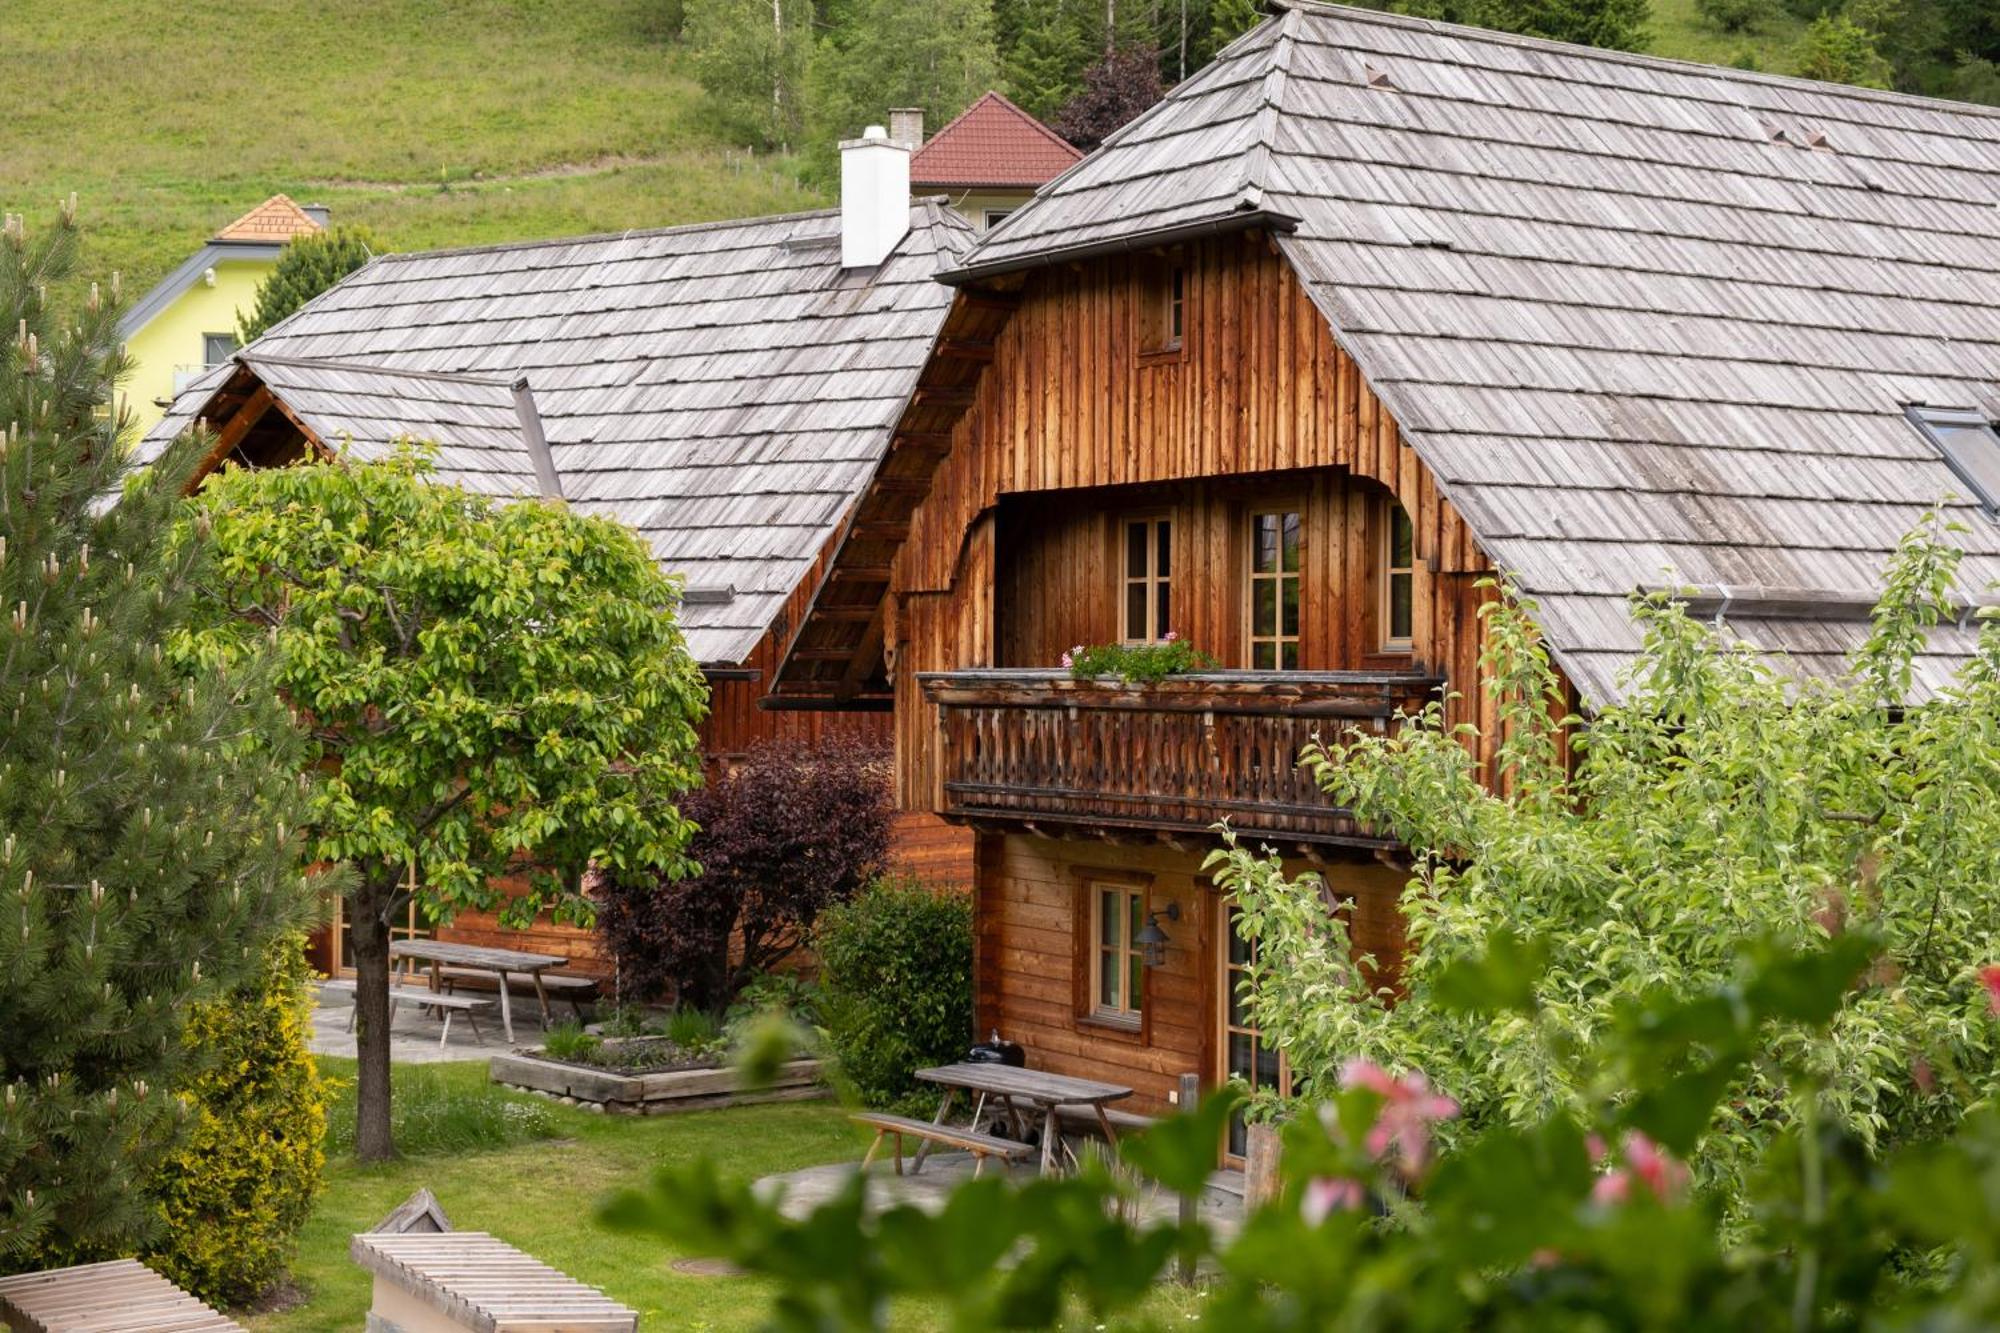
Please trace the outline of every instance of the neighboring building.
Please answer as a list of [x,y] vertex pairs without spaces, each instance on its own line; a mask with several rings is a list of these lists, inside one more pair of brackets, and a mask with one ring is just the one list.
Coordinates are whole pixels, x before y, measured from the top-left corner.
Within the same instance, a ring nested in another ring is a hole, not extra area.
[[988,92],[926,142],[921,109],[898,109],[891,112],[890,137],[915,149],[911,164],[911,187],[917,195],[941,193],[982,233],[1033,197],[1035,191],[1080,161],[1085,154],[998,92]]
[[[686,585],[681,627],[712,688],[703,744],[720,763],[767,736],[808,740],[835,729],[888,739],[886,712],[769,710],[758,706],[825,555],[885,450],[954,295],[933,279],[971,240],[967,224],[937,201],[909,202],[906,150],[876,138],[844,146],[847,208],[612,235],[378,257],[189,388],[144,445],[154,453],[199,415],[217,434],[209,464],[279,465],[345,448],[369,458],[405,436],[437,442],[442,479],[493,496],[559,495],[571,508],[624,521]],[[900,847],[907,864],[941,879],[969,878],[964,834],[921,818],[905,821]],[[461,914],[449,936],[470,942],[523,943],[483,914]],[[594,961],[594,937],[549,927],[535,944]]]
[[[1273,1084],[1284,1071],[1232,998],[1246,950],[1201,863],[1222,818],[1352,902],[1356,945],[1392,966],[1401,944],[1402,849],[1354,823],[1293,765],[1312,733],[1394,727],[1394,710],[1452,691],[1446,718],[1494,726],[1480,677],[1482,579],[1510,570],[1582,709],[1616,699],[1639,642],[1626,601],[1639,588],[1693,587],[1699,613],[1802,673],[1832,673],[1868,632],[1867,611],[1896,542],[1940,496],[1964,530],[1966,590],[2000,580],[2000,145],[2000,111],[1539,41],[1380,13],[1283,0],[1278,13],[1042,193],[944,276],[959,295],[892,446],[828,569],[774,688],[782,701],[894,700],[900,802],[976,831],[977,1027],[1025,1044],[1031,1066],[1134,1085],[1136,1109],[1161,1109],[1181,1072]],[[1070,645],[1160,639],[1172,628],[1229,669],[1143,688],[1074,681],[1055,664]],[[1974,650],[1976,627],[1942,623],[1918,662],[1918,690],[1934,688]]]
[[176,394],[204,370],[225,362],[236,351],[239,313],[253,309],[257,287],[273,270],[284,245],[296,236],[325,228],[328,210],[320,205],[301,206],[279,193],[224,228],[128,309],[121,320],[121,335],[135,363],[125,386],[126,400],[139,430],[144,433],[160,420]]

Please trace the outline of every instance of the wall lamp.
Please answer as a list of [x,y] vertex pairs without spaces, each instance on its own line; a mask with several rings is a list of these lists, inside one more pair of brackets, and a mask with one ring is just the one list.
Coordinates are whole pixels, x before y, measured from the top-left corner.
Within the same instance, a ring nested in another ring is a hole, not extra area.
[[1141,946],[1143,964],[1149,968],[1156,968],[1165,964],[1169,937],[1158,922],[1163,913],[1169,921],[1178,922],[1181,915],[1180,904],[1176,901],[1171,901],[1164,910],[1149,910],[1146,923],[1136,935],[1134,942]]

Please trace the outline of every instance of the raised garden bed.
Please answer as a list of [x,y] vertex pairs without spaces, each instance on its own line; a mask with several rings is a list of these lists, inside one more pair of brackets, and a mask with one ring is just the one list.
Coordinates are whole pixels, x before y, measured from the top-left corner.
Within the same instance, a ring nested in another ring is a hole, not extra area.
[[593,1059],[624,1066],[626,1048],[633,1048],[630,1060],[634,1068],[608,1067],[551,1058],[536,1050],[493,1055],[488,1072],[494,1082],[624,1114],[657,1114],[724,1106],[807,1099],[826,1095],[818,1059],[797,1059],[780,1066],[773,1084],[753,1092],[741,1090],[736,1071],[724,1061],[712,1057],[698,1063],[688,1062],[679,1048],[661,1038],[636,1038],[625,1041],[607,1040]]

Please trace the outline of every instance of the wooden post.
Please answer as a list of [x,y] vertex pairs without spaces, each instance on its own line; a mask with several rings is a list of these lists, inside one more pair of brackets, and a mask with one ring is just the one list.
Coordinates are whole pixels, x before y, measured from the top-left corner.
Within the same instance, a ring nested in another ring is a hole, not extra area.
[[[1178,1103],[1183,1113],[1192,1113],[1200,1099],[1200,1076],[1194,1073],[1183,1073],[1179,1078]],[[1191,1227],[1198,1219],[1200,1193],[1182,1195],[1179,1199],[1179,1223],[1183,1229]],[[1181,1283],[1191,1285],[1195,1277],[1195,1264],[1191,1255],[1183,1253],[1179,1261],[1178,1278]]]

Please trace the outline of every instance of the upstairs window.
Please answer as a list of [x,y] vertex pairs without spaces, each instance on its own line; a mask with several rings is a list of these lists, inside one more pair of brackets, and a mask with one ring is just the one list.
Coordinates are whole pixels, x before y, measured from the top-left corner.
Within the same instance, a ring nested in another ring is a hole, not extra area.
[[1171,628],[1172,522],[1164,517],[1126,519],[1123,525],[1123,613],[1122,640],[1131,644],[1161,642]]
[[1142,354],[1153,355],[1179,353],[1183,347],[1186,315],[1186,270],[1177,259],[1167,259],[1141,267],[1143,305],[1140,350]]
[[1940,451],[1951,468],[1989,512],[2000,513],[2000,436],[1982,412],[1973,409],[1939,408],[1917,405],[1906,408],[1907,415]]
[[1415,561],[1413,524],[1407,512],[1398,502],[1386,501],[1384,505],[1381,625],[1381,646],[1385,652],[1408,652],[1413,646],[1414,588]]
[[213,368],[229,360],[240,347],[235,334],[228,332],[203,334],[203,363],[205,368]]
[[1302,520],[1298,510],[1282,509],[1253,512],[1250,524],[1248,635],[1252,670],[1293,670],[1299,667]]

